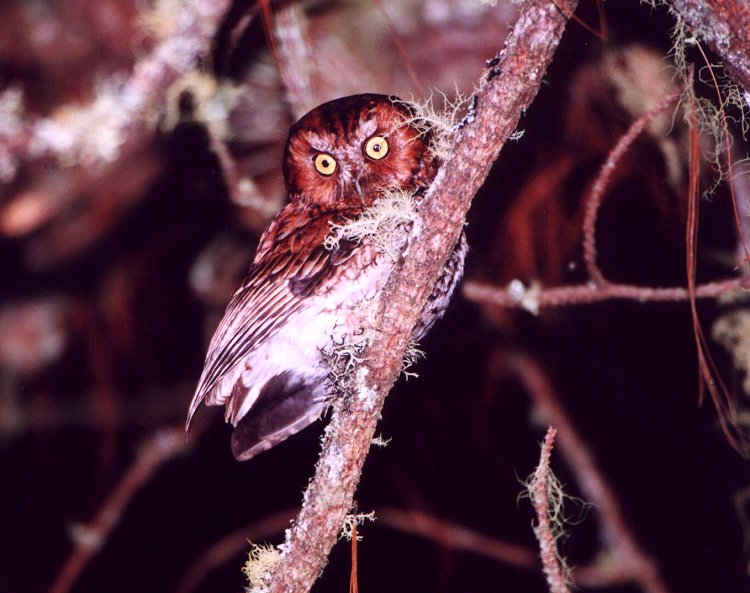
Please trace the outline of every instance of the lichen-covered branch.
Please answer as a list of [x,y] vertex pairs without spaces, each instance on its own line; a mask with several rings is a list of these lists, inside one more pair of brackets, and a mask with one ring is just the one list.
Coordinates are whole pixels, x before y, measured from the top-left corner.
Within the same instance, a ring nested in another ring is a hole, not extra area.
[[[547,287],[533,284],[527,286],[519,280],[514,280],[505,287],[473,281],[466,281],[462,288],[463,295],[468,299],[478,303],[501,307],[525,309],[535,314],[542,308],[561,307],[576,305],[586,305],[611,300],[629,300],[644,303],[667,302],[687,302],[691,296],[685,287],[652,287],[608,282],[601,286],[590,283]],[[702,299],[713,299],[748,289],[748,280],[744,278],[734,278],[721,281],[706,283],[696,287],[695,297]]]
[[542,447],[539,463],[528,484],[528,492],[537,516],[537,522],[534,528],[534,532],[539,544],[540,552],[544,573],[551,593],[571,593],[568,584],[568,569],[557,548],[557,541],[559,534],[559,525],[563,494],[556,478],[550,469],[550,459],[557,430],[551,425],[547,431]]
[[503,357],[503,364],[519,379],[546,422],[553,424],[559,432],[559,448],[574,474],[584,498],[595,506],[601,522],[601,539],[608,549],[609,556],[605,571],[597,570],[574,571],[574,579],[579,583],[594,586],[615,582],[620,578],[638,583],[645,593],[670,593],[663,581],[656,564],[642,549],[626,520],[617,495],[595,462],[593,454],[580,435],[557,396],[543,369],[531,358],[522,354],[510,354]]
[[7,113],[0,122],[0,156],[13,157],[20,161],[52,157],[64,166],[82,164],[88,166],[115,161],[120,155],[121,148],[128,143],[133,143],[149,124],[147,117],[154,105],[161,103],[167,88],[179,77],[194,66],[196,59],[208,53],[215,34],[230,4],[227,0],[201,0],[192,2],[182,1],[157,6],[142,17],[142,27],[155,36],[156,42],[152,50],[138,60],[127,78],[119,74],[104,82],[93,100],[87,104],[58,106],[52,116],[24,121],[16,114],[15,125],[10,125]]
[[314,476],[305,494],[303,507],[284,545],[284,557],[270,578],[269,590],[275,593],[292,593],[308,591],[324,566],[352,504],[354,494],[385,398],[400,373],[403,357],[418,316],[460,234],[472,199],[484,181],[501,148],[538,92],[543,77],[558,45],[569,16],[576,7],[576,0],[533,0],[525,4],[502,52],[490,62],[478,89],[475,106],[456,135],[453,148],[421,206],[404,260],[395,269],[384,290],[377,319],[377,334],[365,353],[364,362],[357,371],[353,393],[335,399],[330,425],[326,429],[321,457]]
[[684,20],[696,36],[707,43],[709,47],[721,57],[730,73],[744,87],[746,101],[750,107],[750,4],[745,0],[669,0],[670,5]]

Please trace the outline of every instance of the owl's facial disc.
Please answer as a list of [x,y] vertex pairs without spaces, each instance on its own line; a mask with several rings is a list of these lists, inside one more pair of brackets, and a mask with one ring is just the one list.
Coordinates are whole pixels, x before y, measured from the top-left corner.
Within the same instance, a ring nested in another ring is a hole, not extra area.
[[411,123],[412,114],[408,106],[391,97],[380,95],[365,94],[341,98],[318,106],[300,119],[290,130],[284,157],[284,176],[291,200],[299,199],[326,208],[342,208],[368,206],[378,199],[388,188],[397,188],[410,191],[427,186],[434,177],[437,163],[429,153],[421,131]]

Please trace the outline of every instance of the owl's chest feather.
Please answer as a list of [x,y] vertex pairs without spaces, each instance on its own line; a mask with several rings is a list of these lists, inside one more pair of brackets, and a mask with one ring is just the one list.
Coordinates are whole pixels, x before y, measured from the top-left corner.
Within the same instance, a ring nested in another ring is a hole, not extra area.
[[[247,354],[234,371],[222,379],[227,387],[219,386],[215,394],[233,394],[233,401],[228,403],[225,416],[234,425],[254,404],[263,385],[277,375],[288,373],[307,384],[320,386],[317,397],[323,398],[327,395],[328,387],[326,380],[330,370],[322,358],[322,354],[369,329],[378,297],[394,264],[368,246],[362,246],[312,295],[305,298],[302,304],[273,335]],[[237,398],[238,388],[247,395]]]

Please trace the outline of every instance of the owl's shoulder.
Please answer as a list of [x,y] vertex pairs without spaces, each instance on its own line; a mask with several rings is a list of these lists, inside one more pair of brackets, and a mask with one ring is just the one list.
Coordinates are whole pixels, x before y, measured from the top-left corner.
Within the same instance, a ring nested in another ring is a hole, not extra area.
[[327,236],[331,233],[332,226],[354,218],[359,214],[353,210],[325,210],[295,201],[285,206],[277,215],[261,236],[254,261],[254,266],[260,265],[269,258],[284,255],[295,255],[313,252],[316,247],[323,245]]

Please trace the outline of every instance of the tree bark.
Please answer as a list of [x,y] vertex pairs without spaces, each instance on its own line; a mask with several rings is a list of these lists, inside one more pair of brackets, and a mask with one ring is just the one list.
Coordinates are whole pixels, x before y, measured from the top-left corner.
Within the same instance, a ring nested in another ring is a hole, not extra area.
[[750,108],[750,3],[746,0],[669,0],[673,9],[683,19],[698,38],[704,40],[708,45],[723,61],[729,72],[743,88],[746,102]]
[[303,507],[292,529],[288,532],[280,563],[270,577],[269,590],[275,593],[301,593],[309,590],[325,565],[330,551],[352,506],[354,494],[385,398],[401,371],[403,358],[418,316],[463,228],[465,217],[474,196],[483,183],[501,148],[536,95],[577,0],[531,0],[525,3],[504,48],[496,58],[488,62],[488,68],[481,80],[474,108],[456,134],[453,148],[420,206],[418,219],[412,231],[407,252],[389,280],[382,295],[376,324],[377,336],[368,347],[356,372],[355,387],[350,394],[343,394],[334,401],[332,417],[324,437],[321,456],[315,474],[304,495]]

